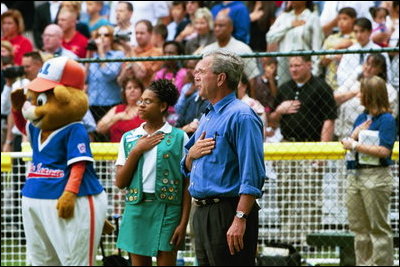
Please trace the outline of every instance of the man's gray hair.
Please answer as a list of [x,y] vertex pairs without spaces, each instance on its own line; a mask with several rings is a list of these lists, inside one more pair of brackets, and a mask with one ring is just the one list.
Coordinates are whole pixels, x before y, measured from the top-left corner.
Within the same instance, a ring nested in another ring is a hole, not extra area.
[[236,54],[232,52],[220,50],[216,50],[205,54],[204,53],[203,58],[211,56],[213,58],[212,65],[212,71],[216,74],[225,73],[227,77],[227,84],[229,88],[233,91],[237,90],[237,87],[241,78],[243,72],[244,66],[243,60]]

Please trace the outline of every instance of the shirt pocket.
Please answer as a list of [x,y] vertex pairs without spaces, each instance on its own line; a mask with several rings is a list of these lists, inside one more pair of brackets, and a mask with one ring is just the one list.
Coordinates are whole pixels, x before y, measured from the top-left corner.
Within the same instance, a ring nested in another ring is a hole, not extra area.
[[208,159],[210,163],[219,164],[224,164],[230,161],[230,158],[232,158],[233,152],[231,146],[225,136],[214,136],[215,144],[215,146],[211,154],[208,155],[210,159]]

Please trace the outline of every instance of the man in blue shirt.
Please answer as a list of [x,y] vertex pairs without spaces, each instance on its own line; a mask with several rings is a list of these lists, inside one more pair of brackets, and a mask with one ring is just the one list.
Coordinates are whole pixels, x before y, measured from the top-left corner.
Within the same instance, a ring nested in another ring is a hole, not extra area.
[[224,13],[228,15],[232,20],[233,27],[234,29],[232,34],[234,38],[243,42],[249,45],[250,39],[250,25],[251,21],[249,12],[245,4],[241,1],[221,1],[223,2],[212,7],[211,11],[215,20],[219,13]]
[[258,206],[254,201],[262,195],[261,191],[265,177],[265,170],[263,158],[263,143],[262,122],[256,113],[248,106],[236,98],[235,92],[243,70],[243,61],[237,56],[229,52],[216,51],[206,54],[196,67],[195,72],[195,81],[200,96],[205,98],[211,103],[200,121],[199,127],[186,146],[188,154],[182,161],[182,171],[190,177],[189,191],[195,200],[196,208],[193,217],[193,229],[196,237],[195,241],[196,253],[199,265],[215,265],[246,266],[255,264],[255,259],[258,235]]

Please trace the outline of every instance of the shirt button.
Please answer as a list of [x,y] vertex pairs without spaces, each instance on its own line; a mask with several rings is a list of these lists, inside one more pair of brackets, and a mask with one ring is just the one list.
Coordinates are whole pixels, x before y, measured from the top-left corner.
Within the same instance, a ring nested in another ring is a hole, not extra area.
[[164,159],[168,159],[170,155],[168,154],[164,154],[163,157]]

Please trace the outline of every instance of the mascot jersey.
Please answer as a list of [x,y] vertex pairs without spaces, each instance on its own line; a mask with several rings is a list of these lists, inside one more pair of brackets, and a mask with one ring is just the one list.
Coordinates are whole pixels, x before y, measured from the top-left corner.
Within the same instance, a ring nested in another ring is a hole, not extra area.
[[78,196],[93,195],[98,194],[104,190],[99,182],[93,167],[93,159],[90,148],[88,135],[82,123],[80,122],[74,122],[52,132],[43,144],[40,140],[41,130],[30,123],[27,123],[27,131],[31,144],[33,152],[32,162],[26,180],[26,182],[22,190],[22,195],[26,197],[44,199],[58,199],[62,194],[68,181],[70,173],[71,164],[81,161],[86,161],[86,167],[79,191]]

